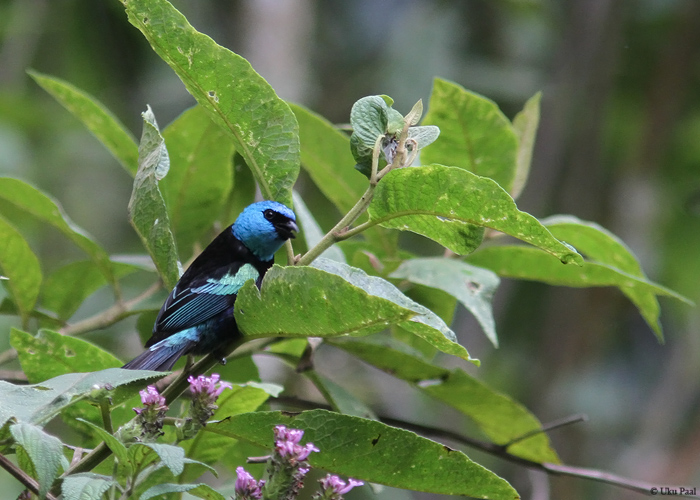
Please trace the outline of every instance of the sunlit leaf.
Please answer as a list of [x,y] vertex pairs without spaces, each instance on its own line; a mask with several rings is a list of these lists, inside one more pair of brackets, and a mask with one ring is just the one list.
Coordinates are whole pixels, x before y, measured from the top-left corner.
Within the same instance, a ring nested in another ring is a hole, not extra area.
[[494,102],[489,99],[467,90],[455,83],[435,78],[428,111],[423,121],[423,125],[437,125],[440,130],[440,140],[420,154],[423,164],[436,163],[455,166],[469,171],[475,174],[493,179],[507,191],[511,190],[515,176],[518,141],[512,125]]
[[182,14],[165,0],[123,1],[130,22],[143,33],[156,53],[168,64],[184,83],[187,89],[207,112],[215,123],[224,129],[234,144],[236,151],[242,155],[253,173],[265,198],[274,199],[291,206],[291,190],[299,171],[299,142],[297,122],[289,107],[244,58],[215,43],[210,37],[196,31]]
[[575,250],[553,237],[550,232],[531,215],[518,210],[512,198],[493,180],[475,175],[463,169],[438,165],[392,170],[379,183],[369,210],[371,219],[384,226],[423,234],[459,254],[468,254],[480,245],[483,227],[492,228],[527,242],[555,256],[563,262],[581,264],[583,259]]

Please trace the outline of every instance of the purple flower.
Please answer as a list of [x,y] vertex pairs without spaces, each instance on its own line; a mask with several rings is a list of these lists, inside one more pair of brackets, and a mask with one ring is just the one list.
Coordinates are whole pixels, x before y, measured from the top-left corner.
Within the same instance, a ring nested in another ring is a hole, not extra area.
[[167,410],[166,399],[159,394],[155,386],[149,385],[146,389],[139,392],[142,403],[146,408],[132,408],[139,415],[146,411],[156,411]]
[[359,481],[349,477],[347,484],[335,475],[327,474],[327,476],[319,481],[326,498],[337,498],[337,496],[347,493],[355,487],[363,485],[364,481]]
[[264,479],[259,482],[242,467],[238,466],[236,470],[237,476],[235,483],[236,500],[258,500],[262,498],[262,488],[265,483]]
[[289,429],[282,425],[279,425],[274,428],[275,439],[275,449],[279,456],[293,466],[307,459],[310,453],[321,451],[312,443],[308,443],[303,446],[298,444],[303,437],[304,431],[297,429]]
[[232,385],[226,382],[221,382],[219,374],[213,373],[210,378],[203,375],[200,375],[196,378],[189,376],[187,380],[190,384],[190,390],[193,395],[206,394],[209,396],[213,403],[223,391],[226,388],[231,389]]

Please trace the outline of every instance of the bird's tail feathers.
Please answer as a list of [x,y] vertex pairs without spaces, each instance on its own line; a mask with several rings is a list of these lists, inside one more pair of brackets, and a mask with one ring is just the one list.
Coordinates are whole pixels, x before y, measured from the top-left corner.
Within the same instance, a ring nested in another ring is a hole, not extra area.
[[124,369],[141,370],[166,371],[171,370],[176,361],[192,347],[193,342],[186,342],[176,345],[172,345],[162,340],[123,366]]

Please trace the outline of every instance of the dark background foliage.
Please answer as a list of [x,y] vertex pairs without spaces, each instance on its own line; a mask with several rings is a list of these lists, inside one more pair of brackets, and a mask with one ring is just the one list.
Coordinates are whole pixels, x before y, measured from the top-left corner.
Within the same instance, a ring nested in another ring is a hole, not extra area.
[[[442,1],[408,0],[369,1],[250,0],[246,1],[174,2],[196,28],[249,60],[283,98],[302,103],[337,123],[347,122],[352,102],[368,94],[390,94],[404,114],[419,97],[427,101],[433,76],[445,77],[497,101],[510,118],[535,91],[543,90],[542,116],[529,184],[517,204],[538,217],[567,212],[604,225],[628,243],[652,279],[700,301],[700,106],[700,3],[695,0]],[[587,413],[590,421],[552,433],[555,445],[565,463],[600,468],[643,480],[700,486],[700,350],[698,310],[662,299],[666,345],[659,345],[633,306],[615,289],[568,289],[505,280],[495,298],[501,348],[494,350],[465,311],[459,311],[453,326],[471,353],[483,361],[477,375],[524,403],[544,422],[574,413]],[[127,21],[121,3],[89,0],[1,0],[0,5],[0,173],[25,179],[57,197],[71,217],[114,254],[141,250],[125,214],[132,180],[85,129],[25,75],[27,67],[58,76],[97,96],[138,136],[146,103],[151,104],[162,127],[194,103],[180,82]],[[426,422],[443,423],[453,415],[437,414],[428,401],[385,390],[390,381],[376,372],[329,352],[325,371],[384,412],[400,417],[418,412]],[[74,257],[76,251],[58,233],[27,220],[30,242],[48,270]],[[493,470],[507,475],[526,498],[547,498],[547,480],[540,475],[467,452]],[[620,490],[571,479],[551,479],[551,498],[627,498]],[[87,336],[125,358],[139,351],[132,321]],[[302,176],[298,185],[325,230],[337,220],[338,215]],[[110,296],[98,294],[78,313],[85,316],[104,307]],[[292,376],[277,364],[263,370],[271,379]],[[414,237],[415,252],[427,254],[436,250]],[[396,491],[395,499],[429,497]],[[12,322],[0,316],[0,332],[7,332]],[[0,349],[7,349],[7,334],[0,333]],[[467,424],[456,420],[450,424],[457,429]]]

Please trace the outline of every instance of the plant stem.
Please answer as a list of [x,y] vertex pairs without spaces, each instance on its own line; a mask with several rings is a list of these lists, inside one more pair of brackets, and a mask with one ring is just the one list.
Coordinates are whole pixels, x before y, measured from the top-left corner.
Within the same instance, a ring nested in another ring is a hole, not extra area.
[[[0,466],[4,469],[34,494],[38,496],[39,492],[39,483],[23,471],[6,457],[0,453]],[[50,493],[47,493],[45,497],[48,500],[56,500],[56,497]]]

